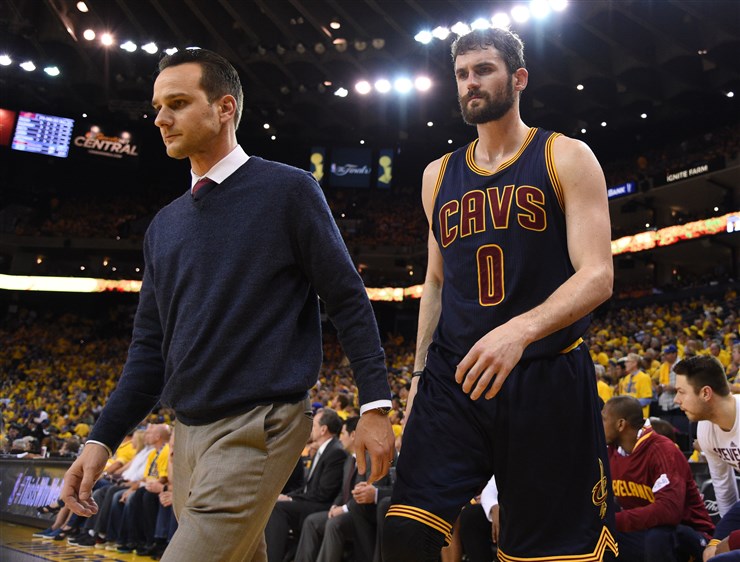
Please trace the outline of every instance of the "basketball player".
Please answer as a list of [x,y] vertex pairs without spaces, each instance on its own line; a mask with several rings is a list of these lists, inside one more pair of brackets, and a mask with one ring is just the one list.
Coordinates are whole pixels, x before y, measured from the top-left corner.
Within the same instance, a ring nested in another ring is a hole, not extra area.
[[150,225],[144,241],[145,270],[131,344],[122,377],[101,414],[82,453],[65,475],[62,499],[76,514],[89,516],[97,511],[90,489],[125,434],[160,400],[175,410],[178,422],[173,462],[174,506],[180,524],[162,559],[166,562],[245,562],[266,560],[264,529],[279,494],[299,458],[311,428],[311,408],[306,392],[317,380],[322,354],[319,296],[324,300],[354,372],[359,389],[362,416],[355,431],[359,473],[365,473],[365,449],[371,453],[373,482],[387,472],[393,456],[394,439],[386,409],[391,406],[384,356],[369,299],[316,181],[304,171],[249,155],[237,144],[236,132],[242,109],[243,92],[237,71],[225,58],[208,50],[183,50],[160,60],[152,102],[168,156],[190,161],[192,179],[188,190],[159,212]]
[[430,164],[424,172],[422,198],[430,226],[428,267],[420,309],[416,361],[409,411],[392,503],[385,520],[384,561],[435,561],[463,504],[481,491],[493,472],[499,487],[500,518],[499,559],[504,561],[549,560],[599,560],[618,551],[613,536],[612,495],[593,364],[581,337],[589,325],[589,313],[611,295],[613,279],[609,218],[604,176],[591,150],[579,141],[525,125],[519,115],[519,98],[528,81],[520,38],[508,30],[488,29],[461,36],[451,47],[460,106],[465,122],[477,127],[478,139]]

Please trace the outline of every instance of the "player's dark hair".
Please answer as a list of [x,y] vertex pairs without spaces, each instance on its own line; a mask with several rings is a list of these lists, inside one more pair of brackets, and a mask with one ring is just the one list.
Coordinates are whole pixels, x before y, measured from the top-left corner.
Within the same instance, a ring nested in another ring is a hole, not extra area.
[[329,432],[333,435],[339,435],[343,424],[342,420],[339,416],[336,411],[330,408],[324,408],[321,413],[318,423],[322,426],[326,426]]
[[709,386],[716,395],[723,396],[727,396],[731,392],[724,369],[722,365],[715,357],[706,355],[698,355],[683,360],[677,363],[674,367],[674,372],[685,377],[696,393],[705,386]]
[[451,56],[454,63],[459,55],[462,55],[472,50],[493,47],[501,53],[510,76],[520,68],[525,68],[524,46],[520,37],[511,30],[499,28],[490,28],[486,29],[476,30],[456,38],[451,47]]
[[242,116],[244,95],[239,76],[235,68],[223,57],[215,52],[204,49],[185,49],[163,57],[158,64],[158,71],[160,72],[169,67],[190,63],[198,63],[202,69],[202,75],[200,84],[207,96],[209,103],[225,95],[231,95],[236,99],[237,105],[234,120],[237,130]]
[[642,413],[642,407],[639,401],[634,397],[626,395],[622,395],[610,399],[606,404],[618,419],[624,419],[632,428],[637,429],[641,428],[645,422]]

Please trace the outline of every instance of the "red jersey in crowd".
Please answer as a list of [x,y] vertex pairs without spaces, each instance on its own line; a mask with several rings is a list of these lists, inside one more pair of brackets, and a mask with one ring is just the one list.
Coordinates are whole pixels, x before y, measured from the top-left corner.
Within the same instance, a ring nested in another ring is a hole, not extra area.
[[685,457],[672,441],[648,428],[644,428],[632,452],[629,456],[619,452],[617,447],[609,446],[609,457],[615,497],[621,509],[616,515],[616,529],[625,532],[643,530],[659,526],[684,524],[711,538],[714,528]]

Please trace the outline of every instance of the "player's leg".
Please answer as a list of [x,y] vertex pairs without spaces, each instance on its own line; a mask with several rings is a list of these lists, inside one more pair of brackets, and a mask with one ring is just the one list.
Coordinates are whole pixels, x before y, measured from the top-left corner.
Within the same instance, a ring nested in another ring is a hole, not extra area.
[[605,552],[616,549],[613,534],[613,501],[603,428],[598,407],[594,369],[585,344],[557,357],[522,362],[508,377],[500,395],[493,434],[496,443],[495,474],[499,490],[500,517],[499,560],[506,561],[545,558],[549,560],[575,559],[602,560]]
[[383,533],[383,561],[390,562],[438,561],[441,547],[450,539],[452,526],[464,504],[480,492],[492,473],[492,448],[481,420],[481,410],[491,405],[470,400],[453,378],[453,361],[441,365],[438,357],[435,363],[428,362],[426,371],[420,380],[412,411],[404,431],[402,451],[399,456],[391,505],[386,516]]

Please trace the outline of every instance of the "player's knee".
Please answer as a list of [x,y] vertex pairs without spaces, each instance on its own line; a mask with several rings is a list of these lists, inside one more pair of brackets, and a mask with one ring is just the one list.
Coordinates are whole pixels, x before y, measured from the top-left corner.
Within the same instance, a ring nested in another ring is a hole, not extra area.
[[382,552],[384,562],[435,562],[439,560],[440,551],[444,543],[444,534],[420,522],[402,517],[386,517],[384,522]]

